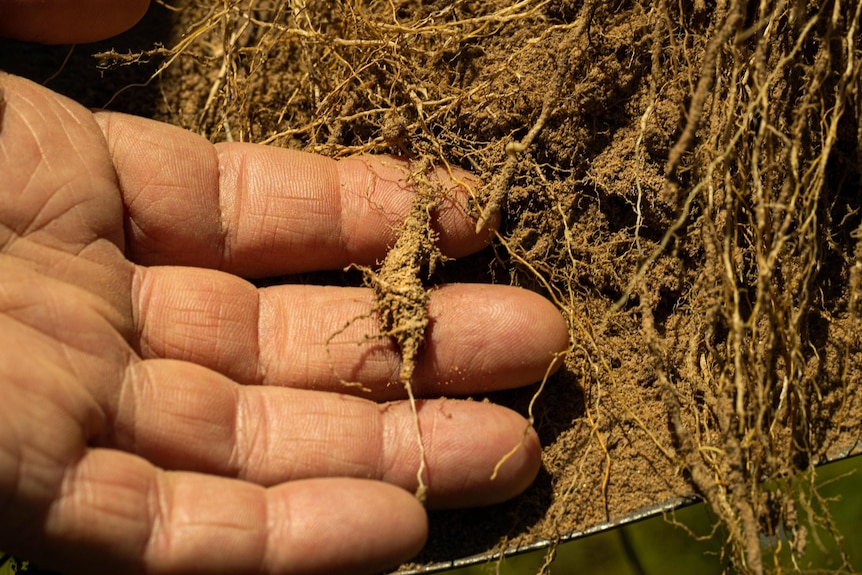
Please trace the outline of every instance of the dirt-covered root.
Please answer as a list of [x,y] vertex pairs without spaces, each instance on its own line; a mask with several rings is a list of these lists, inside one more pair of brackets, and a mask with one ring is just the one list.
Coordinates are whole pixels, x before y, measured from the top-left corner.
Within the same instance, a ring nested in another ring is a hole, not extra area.
[[419,352],[424,343],[428,320],[427,310],[428,292],[422,281],[423,271],[430,276],[442,256],[436,244],[438,235],[431,225],[431,212],[441,203],[439,188],[425,180],[417,183],[417,196],[409,214],[403,223],[396,244],[390,249],[379,270],[365,269],[366,283],[374,289],[379,320],[384,335],[393,338],[397,343],[402,355],[400,378],[401,382],[410,382]]
[[427,174],[429,163],[422,161],[409,177],[417,189],[416,199],[401,227],[398,239],[388,253],[379,269],[364,268],[365,283],[374,290],[375,298],[374,312],[377,314],[383,337],[389,337],[397,343],[402,361],[399,378],[407,393],[413,414],[420,456],[420,463],[417,473],[417,498],[424,502],[427,489],[424,476],[426,464],[416,401],[411,384],[412,377],[420,351],[424,344],[429,320],[427,312],[429,293],[422,281],[423,274],[432,275],[436,265],[443,257],[437,245],[438,233],[433,229],[431,215],[443,199],[442,187],[429,181]]

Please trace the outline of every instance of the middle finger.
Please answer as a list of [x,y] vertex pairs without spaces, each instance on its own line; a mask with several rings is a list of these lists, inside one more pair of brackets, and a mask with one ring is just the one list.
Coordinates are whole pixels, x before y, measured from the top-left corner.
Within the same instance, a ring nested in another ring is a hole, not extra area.
[[[166,469],[194,471],[236,477],[264,485],[315,477],[352,477],[382,480],[412,491],[417,487],[416,475],[422,456],[417,443],[416,423],[408,401],[383,404],[339,394],[260,386],[239,386],[222,375],[190,363],[171,360],[137,360],[128,368],[116,406],[110,446],[131,451]],[[539,440],[521,416],[505,408],[484,402],[433,400],[418,403],[418,416],[427,470],[422,479],[428,484],[428,505],[435,507],[460,507],[496,503],[518,494],[532,482],[540,464]],[[515,446],[496,479],[492,480],[495,467]]]
[[[259,289],[235,276],[212,270],[178,267],[138,267],[133,284],[133,303],[142,357],[187,360],[220,372],[241,384],[261,384],[358,394],[379,401],[406,397],[399,379],[400,355],[389,338],[382,338],[373,312],[373,294],[371,289],[290,285]],[[473,394],[516,387],[541,379],[557,351],[565,348],[568,338],[563,320],[550,302],[531,292],[507,286],[455,284],[433,290],[428,311],[430,321],[425,344],[411,383],[417,396]]]

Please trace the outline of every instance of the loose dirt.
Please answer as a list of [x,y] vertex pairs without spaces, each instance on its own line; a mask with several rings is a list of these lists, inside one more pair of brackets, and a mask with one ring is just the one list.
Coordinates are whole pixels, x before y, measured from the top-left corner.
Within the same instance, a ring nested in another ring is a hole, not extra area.
[[[739,572],[760,573],[771,568],[770,554],[761,551],[760,536],[782,535],[801,563],[815,524],[818,537],[836,537],[814,489],[807,489],[815,463],[853,450],[860,435],[862,360],[862,215],[860,197],[860,2],[810,1],[581,2],[573,0],[315,1],[190,0],[177,7],[155,5],[137,34],[104,45],[77,48],[65,70],[47,84],[96,107],[127,83],[153,80],[125,90],[108,105],[168,121],[215,139],[262,142],[341,157],[361,153],[383,153],[466,168],[487,183],[466,209],[482,228],[496,211],[502,214],[493,247],[480,255],[441,264],[425,219],[436,196],[420,193],[412,221],[421,243],[398,242],[380,269],[364,274],[377,293],[382,328],[397,339],[407,359],[421,352],[426,290],[435,283],[457,280],[514,283],[552,298],[569,322],[572,343],[563,369],[546,383],[534,406],[535,424],[545,448],[543,472],[525,495],[494,508],[432,514],[432,538],[417,565],[548,540],[623,516],[651,504],[693,494],[704,499],[727,531],[727,550]],[[65,49],[37,49],[7,42],[0,51],[0,66],[20,73],[23,62],[48,62],[22,72],[41,80],[61,67]],[[492,398],[525,412],[536,388],[498,394]],[[393,269],[410,288],[400,312],[386,304],[402,292],[390,286]],[[105,68],[104,77],[93,77],[96,61]]]

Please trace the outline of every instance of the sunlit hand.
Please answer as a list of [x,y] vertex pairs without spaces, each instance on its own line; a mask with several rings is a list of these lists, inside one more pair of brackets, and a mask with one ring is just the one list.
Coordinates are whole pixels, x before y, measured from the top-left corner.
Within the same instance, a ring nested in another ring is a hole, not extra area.
[[[382,157],[336,161],[275,148],[235,144],[213,145],[196,135],[148,120],[106,112],[93,114],[74,103],[20,78],[0,74],[5,99],[0,136],[0,550],[37,558],[65,572],[146,573],[370,572],[400,563],[421,549],[427,531],[424,509],[413,497],[419,457],[411,411],[398,381],[399,355],[387,340],[369,338],[378,330],[373,317],[355,321],[326,347],[327,338],[372,307],[371,290],[290,285],[258,289],[244,279],[374,262],[384,255],[413,199],[401,163]],[[414,385],[421,397],[461,395],[522,385],[542,378],[554,352],[566,347],[566,328],[553,306],[535,294],[504,286],[453,285],[435,290],[428,310],[433,321]],[[428,505],[438,507],[490,504],[515,495],[533,480],[539,465],[539,443],[520,415],[488,403],[427,399],[418,410],[428,462]],[[458,207],[467,192],[450,184],[452,198],[436,216],[444,253],[460,257],[484,245]],[[493,466],[518,443],[521,447],[491,480]],[[373,391],[366,393],[343,386],[341,379],[360,382]]]

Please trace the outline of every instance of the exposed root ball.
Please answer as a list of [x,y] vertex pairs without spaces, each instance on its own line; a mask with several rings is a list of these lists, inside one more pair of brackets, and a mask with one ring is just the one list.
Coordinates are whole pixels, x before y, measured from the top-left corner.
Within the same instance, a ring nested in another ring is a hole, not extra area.
[[399,378],[407,392],[413,413],[420,455],[420,464],[417,474],[418,485],[416,496],[423,502],[427,488],[424,478],[425,456],[416,403],[411,384],[411,380],[419,353],[425,341],[426,330],[429,323],[427,309],[429,295],[421,280],[423,268],[431,275],[436,264],[443,257],[437,246],[437,234],[431,226],[431,213],[439,204],[441,191],[424,176],[426,162],[421,162],[419,168],[412,176],[417,188],[416,200],[403,225],[396,244],[388,253],[380,269],[376,271],[368,268],[364,269],[367,284],[374,289],[376,300],[375,310],[378,316],[383,336],[393,338],[400,348],[402,363]]
[[429,276],[442,256],[436,244],[438,235],[431,227],[431,213],[439,203],[439,193],[433,184],[426,180],[417,183],[418,193],[410,213],[404,222],[397,243],[388,253],[379,271],[365,269],[366,283],[374,289],[380,324],[384,335],[391,337],[397,342],[402,355],[401,382],[410,382],[418,354],[424,342],[428,321],[427,311],[428,293],[422,282],[423,267]]

